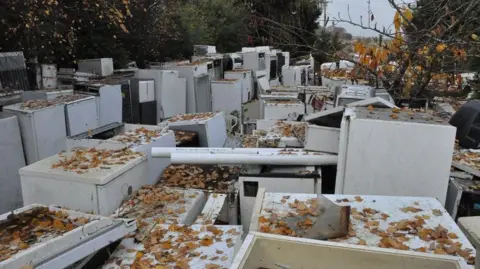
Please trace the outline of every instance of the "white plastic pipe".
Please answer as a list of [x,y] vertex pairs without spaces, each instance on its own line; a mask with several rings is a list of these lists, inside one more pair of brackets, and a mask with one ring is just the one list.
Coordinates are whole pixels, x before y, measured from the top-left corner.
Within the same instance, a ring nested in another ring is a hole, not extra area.
[[228,154],[194,153],[171,153],[171,164],[212,164],[235,165],[249,164],[258,165],[299,165],[303,166],[328,165],[336,165],[338,159],[337,155],[272,155],[250,154]]
[[186,148],[164,147],[153,147],[151,151],[152,157],[157,158],[168,158],[173,153],[184,153],[188,154],[205,153],[213,153],[218,154],[216,153],[229,154],[247,154],[268,153],[276,153],[285,149],[279,148],[195,148],[197,147],[190,148],[184,147]]

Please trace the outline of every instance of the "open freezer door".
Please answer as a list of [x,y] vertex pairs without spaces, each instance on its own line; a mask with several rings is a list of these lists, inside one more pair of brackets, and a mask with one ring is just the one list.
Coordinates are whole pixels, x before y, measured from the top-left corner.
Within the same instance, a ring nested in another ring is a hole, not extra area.
[[270,90],[270,87],[269,82],[266,77],[261,77],[263,78],[258,78],[259,95],[260,94],[264,93]]
[[206,112],[211,112],[212,110],[211,89],[210,78],[208,74],[205,74],[205,75],[194,77],[194,84],[196,104],[196,111],[197,113]]

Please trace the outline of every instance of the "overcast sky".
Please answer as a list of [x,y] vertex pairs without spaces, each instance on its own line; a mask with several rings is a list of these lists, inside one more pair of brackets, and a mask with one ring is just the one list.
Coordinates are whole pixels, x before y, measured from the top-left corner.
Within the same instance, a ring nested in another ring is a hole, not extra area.
[[[330,0],[327,7],[327,14],[330,18],[329,26],[334,20],[339,18],[339,13],[342,20],[349,20],[348,14],[350,13],[351,19],[356,23],[360,24],[360,16],[362,16],[364,25],[368,24],[368,0]],[[393,19],[395,12],[395,8],[391,7],[387,0],[370,0],[370,8],[374,16],[374,21],[370,23],[372,28],[377,22],[377,27],[381,30],[384,25],[387,29],[389,26],[393,31]],[[350,33],[355,36],[371,36],[378,35],[371,31],[365,30],[347,23],[336,23],[337,26],[345,28]],[[395,0],[398,3],[404,3],[404,1]],[[415,2],[412,0],[406,0],[406,2]],[[323,16],[321,22],[323,24]],[[348,13],[348,6],[350,11]]]

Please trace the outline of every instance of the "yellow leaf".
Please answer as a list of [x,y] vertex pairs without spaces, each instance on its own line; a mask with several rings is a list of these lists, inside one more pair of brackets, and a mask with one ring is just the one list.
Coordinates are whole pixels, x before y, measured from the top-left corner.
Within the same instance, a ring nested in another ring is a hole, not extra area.
[[45,10],[45,14],[48,15],[50,15],[50,10]]
[[447,47],[448,46],[442,43],[440,45],[439,43],[436,47],[436,51],[439,53],[443,52]]
[[403,11],[403,16],[409,21],[411,21],[413,18],[413,14],[411,10],[407,8],[406,8],[404,12]]
[[398,10],[395,14],[394,19],[394,27],[397,32],[400,30],[401,21],[401,17],[399,13],[398,14]]
[[474,41],[477,41],[478,40],[478,36],[476,34],[472,34],[471,37]]

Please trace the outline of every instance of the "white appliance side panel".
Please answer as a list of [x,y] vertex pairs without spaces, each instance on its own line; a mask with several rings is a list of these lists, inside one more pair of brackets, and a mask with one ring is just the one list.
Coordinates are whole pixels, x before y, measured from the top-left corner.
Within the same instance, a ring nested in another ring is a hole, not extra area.
[[154,90],[155,92],[154,85],[154,81],[139,81],[139,103],[143,103],[153,101],[155,100],[155,95]]
[[317,126],[309,124],[307,127],[305,141],[305,150],[317,151],[329,153],[333,153],[338,154],[339,150],[340,132],[340,128],[333,128],[329,127]]
[[137,148],[133,149],[134,151],[139,152],[143,152],[147,156],[148,176],[147,174],[148,180],[147,184],[152,185],[156,184],[164,170],[171,163],[169,158],[152,158],[151,151],[152,147],[174,147],[176,146],[174,133],[172,133],[164,136],[146,145],[143,145]]
[[25,166],[25,161],[22,143],[19,126],[17,119],[17,117],[0,118],[0,171],[3,171],[0,175],[0,196],[2,200],[0,204],[0,214],[22,207],[22,198],[20,178],[18,171],[21,168]]
[[1,113],[5,117],[16,116],[18,121],[23,147],[25,157],[26,165],[31,164],[38,161],[38,149],[36,146],[36,139],[34,131],[33,115],[29,113],[22,113],[5,110]]
[[40,110],[34,113],[33,120],[38,152],[37,161],[54,155],[66,149],[66,129],[64,107],[62,104],[51,108]]
[[191,69],[181,68],[180,68],[176,70],[180,71],[179,72],[179,77],[187,79],[186,80],[186,107],[187,113],[196,113],[196,100],[194,84],[194,79],[193,72]]
[[92,184],[87,184],[79,182],[67,181],[63,181],[54,179],[39,177],[21,176],[21,184],[24,206],[37,203],[37,204],[56,205],[68,208],[75,211],[98,213],[98,202],[96,186]]
[[228,114],[234,111],[241,111],[242,103],[242,93],[241,89],[237,89],[234,84],[225,84],[221,83],[221,84],[214,83],[212,86],[212,111],[222,111]]
[[113,123],[118,122],[122,123],[122,106],[123,108],[122,101],[123,103],[121,92],[121,85],[104,85],[100,90],[100,101],[99,105],[100,113],[100,127]]
[[291,193],[304,193],[315,194],[315,179],[311,178],[277,178],[255,177],[239,177],[240,191],[240,208],[241,220],[244,232],[248,233],[256,198],[256,196],[246,196],[245,189],[245,182],[258,182],[258,189],[265,188],[268,192]]
[[94,213],[105,216],[109,216],[114,213],[116,209],[120,207],[124,199],[135,191],[148,184],[148,171],[147,162],[145,160],[139,164],[120,176],[111,181],[107,184],[97,186],[98,204],[98,212]]
[[305,109],[303,105],[291,105],[287,106],[281,105],[274,105],[272,106],[264,105],[264,119],[270,119],[283,120],[287,119],[289,114],[293,113],[297,113],[297,115],[300,115],[304,114],[304,109]]
[[97,109],[96,105],[95,98],[90,98],[92,99],[84,100],[65,105],[66,118],[67,128],[67,136],[74,136],[86,132],[90,129],[94,129],[98,127],[97,116]]
[[206,122],[205,126],[207,138],[206,136],[207,142],[208,143],[207,147],[223,147],[227,139],[226,122],[223,113],[220,113],[215,116]]
[[180,114],[186,113],[186,78],[178,78],[178,71],[164,71],[162,79],[161,97],[161,104],[163,111],[163,118],[168,118]]
[[435,125],[358,119],[351,119],[347,150],[345,172],[342,194],[371,195],[414,196],[423,197],[436,197],[444,206],[448,185],[456,131],[455,127]]
[[156,101],[157,103],[157,122],[160,122],[160,119],[163,117],[162,112],[162,100],[161,95],[163,82],[162,79],[162,70],[148,69],[141,69],[136,73],[136,77],[139,79],[153,79],[154,81]]

